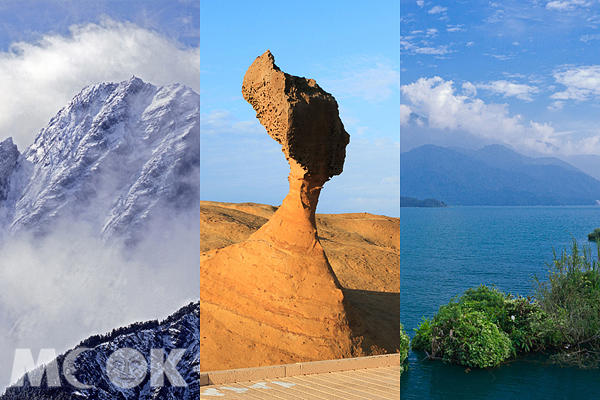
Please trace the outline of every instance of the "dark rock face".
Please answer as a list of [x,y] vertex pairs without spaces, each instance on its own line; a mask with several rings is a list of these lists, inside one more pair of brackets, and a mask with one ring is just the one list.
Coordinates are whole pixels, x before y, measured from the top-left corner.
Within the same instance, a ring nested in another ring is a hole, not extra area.
[[9,138],[0,143],[0,202],[5,201],[7,198],[10,187],[10,178],[17,166],[20,154],[15,144],[13,143],[12,138]]
[[250,67],[244,77],[242,91],[244,98],[253,106],[258,118],[271,137],[281,144],[287,159],[294,159],[309,174],[322,174],[328,177],[341,174],[345,157],[345,149],[350,139],[339,117],[338,105],[333,96],[323,90],[314,80],[290,75],[283,72],[275,65],[273,55],[267,50],[264,54],[257,58]]

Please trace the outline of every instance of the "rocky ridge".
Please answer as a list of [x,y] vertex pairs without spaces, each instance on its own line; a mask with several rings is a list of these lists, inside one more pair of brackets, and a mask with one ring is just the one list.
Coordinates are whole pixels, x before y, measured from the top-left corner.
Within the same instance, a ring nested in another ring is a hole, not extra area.
[[47,233],[60,217],[89,222],[106,241],[116,235],[134,243],[145,221],[163,205],[172,210],[187,209],[197,206],[199,198],[199,184],[197,176],[199,165],[199,96],[184,85],[157,87],[133,76],[130,80],[119,83],[101,83],[85,88],[42,129],[31,146],[20,154],[10,138],[0,144],[0,152],[4,153],[0,167],[0,231],[12,235],[24,232]]
[[[72,364],[67,363],[65,370],[65,357],[69,352],[59,356],[53,361],[59,369],[60,385],[53,387],[47,387],[47,371],[42,380],[40,386],[31,386],[30,376],[40,371],[34,371],[20,379],[17,386],[9,387],[0,400],[10,400],[40,398],[57,400],[61,399],[82,398],[93,400],[134,399],[144,400],[165,399],[173,400],[177,399],[186,400],[198,399],[199,393],[199,304],[195,302],[183,307],[163,321],[151,321],[136,323],[129,326],[116,329],[104,335],[95,335],[86,339],[72,350],[86,349],[77,356]],[[147,365],[151,365],[151,349],[163,349],[167,357],[175,349],[185,349],[176,366],[176,370],[184,381],[172,386],[168,376],[163,377],[163,385],[153,384],[149,368],[145,370],[141,382],[130,388],[111,373],[109,359],[114,352],[122,349],[132,349],[142,355]],[[65,377],[72,374],[80,387],[73,386]]]

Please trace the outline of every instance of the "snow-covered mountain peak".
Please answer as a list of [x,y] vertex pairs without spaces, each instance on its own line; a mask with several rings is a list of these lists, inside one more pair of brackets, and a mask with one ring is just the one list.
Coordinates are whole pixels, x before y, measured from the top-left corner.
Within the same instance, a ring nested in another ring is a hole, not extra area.
[[[15,167],[0,169],[0,188],[3,175],[19,175],[10,179],[22,183],[18,200],[13,204],[0,205],[0,215],[13,233],[31,229],[42,234],[50,222],[63,215],[92,222],[97,225],[105,239],[118,232],[130,236],[144,220],[150,218],[152,211],[161,204],[169,208],[189,207],[199,199],[199,181],[193,171],[199,169],[199,96],[190,89],[180,84],[160,87],[147,83],[136,77],[120,83],[101,83],[86,87],[42,129]],[[2,148],[12,148],[8,142]]]

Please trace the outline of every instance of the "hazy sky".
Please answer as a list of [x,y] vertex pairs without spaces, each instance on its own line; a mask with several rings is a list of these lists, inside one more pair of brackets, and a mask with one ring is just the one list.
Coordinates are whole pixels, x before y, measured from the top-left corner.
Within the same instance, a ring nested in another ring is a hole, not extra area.
[[255,58],[270,48],[277,64],[284,72],[313,79],[338,101],[342,121],[351,137],[343,173],[324,185],[317,211],[322,213],[365,212],[399,216],[399,122],[400,50],[399,45],[400,16],[399,1],[297,1],[293,2],[261,1],[260,6],[253,1],[201,1],[201,199],[232,202],[255,202],[280,205],[288,190],[287,176],[289,168],[280,147],[259,123],[252,108],[241,96],[241,87],[244,74]]
[[199,0],[186,1],[162,0],[143,1],[131,0],[124,1],[96,0],[92,1],[48,0],[7,0],[0,3],[0,105],[0,142],[11,135],[21,151],[31,145],[35,136],[61,108],[86,86],[105,81],[120,82],[134,75],[157,86],[182,83],[199,92]]
[[[567,156],[577,154],[600,154],[600,2],[589,0],[553,0],[449,1],[401,0],[401,113],[403,150],[428,142],[466,144],[505,143],[523,153]],[[412,112],[423,118],[409,121]]]

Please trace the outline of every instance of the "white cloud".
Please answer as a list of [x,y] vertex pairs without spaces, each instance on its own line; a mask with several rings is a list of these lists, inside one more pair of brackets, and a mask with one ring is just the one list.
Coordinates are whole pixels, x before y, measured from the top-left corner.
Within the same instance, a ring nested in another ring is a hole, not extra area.
[[562,101],[556,101],[546,108],[550,111],[555,112],[562,110],[564,107],[564,102]]
[[592,3],[588,1],[582,0],[554,0],[556,1],[551,1],[546,4],[546,8],[551,10],[566,11],[570,11],[575,9],[578,7],[589,7]]
[[426,41],[421,42],[421,44],[417,44],[413,42],[414,37],[410,36],[405,36],[400,38],[400,47],[402,51],[408,52],[412,54],[422,54],[440,56],[451,53],[453,53],[453,51],[449,49],[449,45],[442,45],[435,47],[430,46]]
[[512,55],[494,54],[487,54],[485,53],[483,54],[503,61],[512,59],[515,57]]
[[368,101],[382,101],[388,99],[400,87],[400,75],[398,66],[395,63],[384,58],[375,58],[361,57],[352,60],[336,71],[336,77],[324,78],[321,79],[321,87],[325,90],[338,96],[358,97]]
[[573,141],[569,138],[566,139],[564,144],[562,148],[564,155],[579,155],[583,154],[600,155],[600,135],[593,135],[595,136],[590,136],[579,139],[580,140]]
[[554,128],[547,124],[533,122],[525,123],[521,115],[510,116],[507,104],[487,104],[480,99],[461,95],[456,95],[452,81],[446,81],[440,77],[422,78],[415,82],[401,87],[403,97],[411,102],[411,109],[418,114],[428,118],[430,126],[437,129],[463,130],[474,135],[503,142],[518,148],[548,153],[550,147],[560,145],[558,139],[554,137]]
[[427,31],[426,35],[429,37],[435,37],[437,35],[438,31],[436,28],[428,28]]
[[524,84],[519,84],[503,80],[499,80],[484,84],[478,84],[477,87],[483,89],[490,91],[495,94],[501,95],[506,98],[507,97],[515,97],[521,100],[528,101],[533,101],[532,94],[538,93],[539,89],[533,86],[528,85]]
[[437,14],[442,13],[447,11],[449,9],[446,7],[439,6],[435,6],[429,10],[428,13],[431,14]]
[[[501,21],[504,17],[504,10],[500,9],[496,9],[492,15],[485,20],[485,22],[490,23],[496,23]],[[498,7],[497,4],[496,7]]]
[[417,2],[416,2],[419,7],[422,8],[423,8],[425,4],[424,0],[417,0]]
[[36,43],[20,42],[12,44],[9,51],[0,53],[0,119],[0,140],[11,135],[21,150],[30,145],[41,128],[85,86],[105,81],[119,82],[128,79],[133,75],[155,85],[182,83],[199,92],[199,48],[186,48],[156,32],[144,29],[132,23],[122,23],[106,19],[99,24],[92,24],[72,26],[68,37],[48,32]]
[[472,42],[467,42],[466,46],[469,47],[473,46],[474,44],[474,42],[470,41]]
[[600,96],[600,65],[594,65],[592,66],[582,66],[578,67],[570,66],[566,66],[554,72],[553,75],[557,83],[561,84],[567,87],[564,91],[555,93],[550,97],[557,100],[569,100],[584,101],[594,97]]
[[477,90],[475,85],[470,82],[467,82],[462,85],[462,89],[465,96],[469,97],[473,97],[477,95]]
[[441,45],[443,46],[433,47],[414,47],[413,52],[418,54],[435,55],[444,55],[452,52],[453,51],[449,50],[447,45]]
[[580,37],[580,40],[586,43],[590,41],[599,40],[600,40],[600,34],[594,34],[592,35],[584,35]]
[[401,103],[400,108],[400,125],[404,125],[407,124],[410,118],[412,111],[407,105]]
[[461,25],[447,25],[447,31],[449,32],[453,32],[466,31],[466,29],[463,24],[459,24]]

